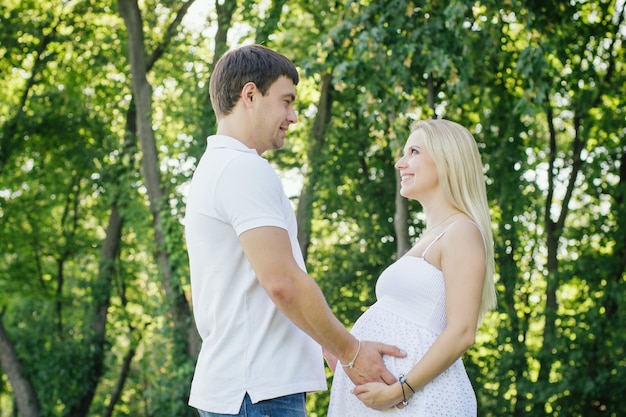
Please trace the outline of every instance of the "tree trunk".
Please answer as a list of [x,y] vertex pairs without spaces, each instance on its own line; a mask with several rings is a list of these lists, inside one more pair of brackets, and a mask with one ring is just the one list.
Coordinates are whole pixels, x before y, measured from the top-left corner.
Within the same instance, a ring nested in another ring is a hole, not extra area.
[[[217,16],[217,28],[214,40],[214,52],[213,61],[210,66],[209,71],[209,78],[213,71],[214,66],[217,61],[228,49],[228,45],[227,40],[228,36],[228,32],[232,24],[232,20],[234,13],[238,5],[238,0],[232,0],[221,3],[217,1],[215,5]],[[215,126],[215,118],[209,94],[209,90],[207,87],[203,111],[203,121],[199,131],[202,140],[213,133]],[[205,83],[208,87],[209,82]],[[201,147],[203,152],[204,147]],[[198,160],[201,155],[200,153]]]
[[[136,346],[136,342],[131,342],[131,345],[124,358],[121,369],[110,399],[102,416],[103,417],[111,417],[116,404],[121,397],[125,383],[130,373],[132,361],[136,353],[137,348]],[[132,334],[132,327],[131,332]]]
[[174,335],[185,335],[185,346],[184,351],[189,357],[198,349],[191,344],[198,338],[194,335],[195,330],[191,325],[191,313],[186,299],[179,286],[174,281],[174,275],[165,243],[166,229],[165,220],[162,214],[161,207],[167,205],[166,197],[163,190],[160,176],[158,155],[154,133],[152,129],[152,112],[151,87],[146,76],[147,67],[141,14],[136,0],[118,0],[118,6],[128,32],[129,52],[132,80],[132,88],[136,104],[136,111],[137,133],[142,153],[142,173],[147,191],[152,215],[156,245],[156,258],[162,277],[162,283],[167,299],[171,304],[174,323]]
[[330,119],[331,108],[332,104],[332,74],[329,72],[322,77],[320,88],[320,99],[311,134],[312,139],[312,143],[307,155],[308,169],[304,174],[304,183],[300,195],[297,209],[298,237],[298,241],[303,255],[306,261],[308,249],[310,242],[312,210],[312,205],[315,192],[314,188],[318,178],[319,172],[317,165],[325,139],[326,129]]
[[71,417],[80,417],[87,416],[97,388],[103,373],[104,365],[107,315],[109,306],[113,280],[115,276],[115,263],[120,247],[123,222],[117,204],[114,204],[110,213],[106,236],[102,245],[98,277],[93,290],[93,294],[95,306],[95,316],[92,324],[93,330],[89,343],[92,347],[90,373],[92,377],[85,381],[86,386],[82,396],[76,405],[67,411],[66,416]]
[[[544,212],[544,224],[546,236],[547,255],[546,276],[547,283],[545,294],[545,320],[541,353],[539,360],[540,367],[537,380],[539,384],[548,384],[552,367],[553,347],[557,338],[556,325],[558,306],[557,291],[560,287],[558,254],[559,242],[568,213],[569,205],[578,174],[581,170],[583,163],[581,154],[585,146],[584,139],[580,136],[581,128],[581,119],[579,115],[574,115],[575,135],[573,139],[571,152],[572,158],[571,169],[564,198],[560,205],[560,213],[557,221],[553,221],[551,217],[552,210],[555,205],[554,199],[557,177],[557,168],[555,164],[557,152],[556,130],[554,126],[554,119],[552,110],[548,105],[546,114],[549,127],[549,139],[550,147],[548,173],[548,190]],[[541,400],[534,404],[535,412],[545,412],[545,401]]]
[[28,378],[24,376],[22,363],[17,355],[11,340],[5,329],[2,319],[2,315],[0,315],[0,366],[6,374],[13,389],[13,393],[17,404],[17,409],[21,417],[40,417],[40,404],[34,388]]

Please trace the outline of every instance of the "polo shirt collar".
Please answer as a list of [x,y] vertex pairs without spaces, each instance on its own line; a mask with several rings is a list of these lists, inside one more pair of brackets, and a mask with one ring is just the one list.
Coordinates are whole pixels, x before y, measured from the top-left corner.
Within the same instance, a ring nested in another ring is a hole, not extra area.
[[240,141],[232,137],[224,135],[212,135],[207,138],[207,149],[231,149],[240,151],[244,152],[253,153],[258,155],[257,151],[248,147]]

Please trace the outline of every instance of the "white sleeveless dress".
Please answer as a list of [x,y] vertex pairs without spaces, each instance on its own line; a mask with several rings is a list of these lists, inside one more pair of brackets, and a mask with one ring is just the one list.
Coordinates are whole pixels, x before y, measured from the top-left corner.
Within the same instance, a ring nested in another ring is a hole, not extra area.
[[[360,340],[378,341],[397,346],[407,352],[407,358],[384,356],[384,363],[394,375],[406,374],[423,356],[446,326],[444,273],[424,259],[429,248],[444,235],[445,229],[424,251],[421,257],[404,256],[388,267],[380,276],[376,285],[377,300],[356,322],[351,332]],[[383,411],[374,410],[365,406],[351,391],[355,387],[338,363],[332,383],[328,417],[370,417],[393,416],[430,417],[475,417],[477,413],[476,397],[461,358],[445,371],[408,399],[408,405],[402,409],[393,408]]]

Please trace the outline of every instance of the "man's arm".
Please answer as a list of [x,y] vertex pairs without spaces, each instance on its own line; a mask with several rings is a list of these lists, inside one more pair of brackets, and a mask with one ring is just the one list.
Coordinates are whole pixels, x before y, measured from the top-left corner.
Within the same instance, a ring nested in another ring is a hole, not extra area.
[[[296,325],[316,341],[325,349],[338,358],[341,363],[346,364],[350,363],[357,352],[359,343],[332,313],[318,285],[297,263],[293,256],[291,243],[287,231],[278,227],[258,227],[240,234],[240,240],[246,256],[256,273],[260,283],[278,308]],[[357,384],[374,381],[383,381],[390,384],[398,379],[386,369],[382,361],[383,354],[401,357],[407,355],[396,347],[379,343],[363,341],[353,368],[345,368],[347,375]]]

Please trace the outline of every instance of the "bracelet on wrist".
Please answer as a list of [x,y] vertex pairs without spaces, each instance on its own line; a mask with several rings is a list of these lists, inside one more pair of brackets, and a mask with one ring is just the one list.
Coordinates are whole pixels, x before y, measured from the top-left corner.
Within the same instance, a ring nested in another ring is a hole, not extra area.
[[358,340],[358,347],[354,357],[348,364],[342,364],[341,363],[342,367],[352,369],[354,366],[356,360],[361,348],[361,342],[362,341]]
[[408,405],[408,401],[405,394],[404,385],[406,384],[413,394],[415,394],[415,391],[408,382],[405,375],[402,373],[399,377],[399,381],[401,385],[403,399],[402,403],[404,406]]

